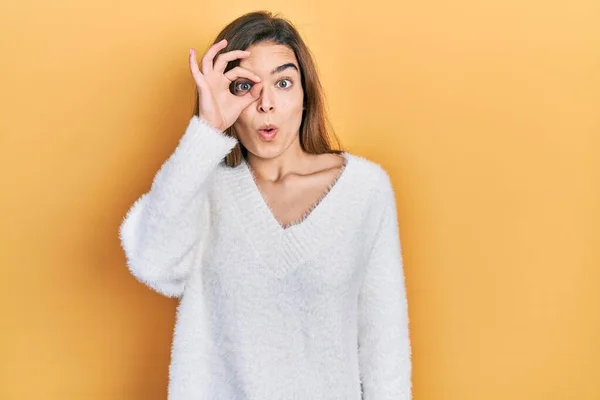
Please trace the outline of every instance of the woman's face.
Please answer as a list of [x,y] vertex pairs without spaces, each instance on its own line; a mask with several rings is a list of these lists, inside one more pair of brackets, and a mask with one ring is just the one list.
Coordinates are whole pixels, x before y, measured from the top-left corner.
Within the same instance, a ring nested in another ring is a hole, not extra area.
[[[300,67],[294,53],[289,47],[268,42],[264,42],[250,46],[246,50],[250,51],[250,56],[240,61],[240,66],[251,71],[260,77],[263,87],[259,98],[244,110],[233,125],[239,140],[249,152],[261,158],[273,158],[279,156],[294,144],[299,145],[299,130],[303,114],[303,99],[304,95],[301,83]],[[252,82],[245,80],[236,80],[233,87],[234,94],[243,95],[251,88]]]

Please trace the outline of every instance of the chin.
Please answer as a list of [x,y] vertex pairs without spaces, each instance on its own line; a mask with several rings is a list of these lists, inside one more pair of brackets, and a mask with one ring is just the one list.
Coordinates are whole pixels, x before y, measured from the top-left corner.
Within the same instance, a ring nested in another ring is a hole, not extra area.
[[289,148],[299,144],[297,136],[279,135],[270,141],[266,141],[253,137],[240,137],[242,143],[249,153],[256,157],[263,159],[273,159],[278,157],[285,153]]
[[275,158],[279,156],[283,153],[284,149],[281,148],[281,146],[265,144],[258,144],[258,146],[252,146],[252,148],[247,148],[248,152],[259,158],[264,159],[270,159]]

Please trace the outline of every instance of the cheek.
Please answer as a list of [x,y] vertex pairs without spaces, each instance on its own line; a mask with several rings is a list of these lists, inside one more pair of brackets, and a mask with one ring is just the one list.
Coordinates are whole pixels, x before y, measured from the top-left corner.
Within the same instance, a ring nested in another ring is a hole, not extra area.
[[234,126],[238,132],[247,129],[248,126],[250,126],[253,118],[252,111],[250,108],[247,108],[243,110],[234,124]]
[[237,121],[239,122],[246,123],[251,120],[252,114],[252,109],[251,111],[252,106],[248,106],[250,107],[246,107],[240,114]]
[[235,132],[236,137],[241,141],[243,145],[247,147],[250,136],[250,128],[252,119],[247,111],[248,110],[244,110],[233,125]]
[[299,117],[302,115],[303,107],[303,99],[302,92],[297,93],[292,93],[291,92],[289,96],[285,96],[282,105],[283,108],[290,117]]

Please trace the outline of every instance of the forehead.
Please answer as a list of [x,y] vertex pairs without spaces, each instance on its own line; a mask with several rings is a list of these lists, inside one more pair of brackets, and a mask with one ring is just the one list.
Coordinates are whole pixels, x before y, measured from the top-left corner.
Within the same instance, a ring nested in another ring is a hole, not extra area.
[[241,60],[240,65],[241,67],[249,69],[256,73],[263,74],[269,74],[275,68],[281,65],[292,62],[299,67],[297,59],[292,49],[287,46],[273,43],[271,42],[264,42],[249,46],[246,50],[251,52],[249,57]]

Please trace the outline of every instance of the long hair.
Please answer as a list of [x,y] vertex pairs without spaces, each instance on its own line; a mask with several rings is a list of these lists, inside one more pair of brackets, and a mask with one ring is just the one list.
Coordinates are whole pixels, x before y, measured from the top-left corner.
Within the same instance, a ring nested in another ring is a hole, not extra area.
[[[304,111],[301,122],[299,134],[300,144],[303,150],[311,154],[341,153],[340,143],[329,122],[325,108],[324,94],[311,53],[298,32],[291,22],[275,14],[265,11],[258,11],[244,14],[227,25],[218,35],[212,44],[217,43],[226,38],[228,45],[217,54],[237,50],[245,50],[252,45],[264,42],[271,42],[289,47],[294,53],[299,63],[302,87],[304,94]],[[239,141],[238,143],[226,157],[225,162],[227,166],[234,167],[240,164],[247,151]],[[196,87],[194,115],[199,116],[199,104],[198,91]],[[230,70],[239,65],[240,59],[228,63],[225,72]],[[225,130],[225,134],[237,138],[233,125]]]

